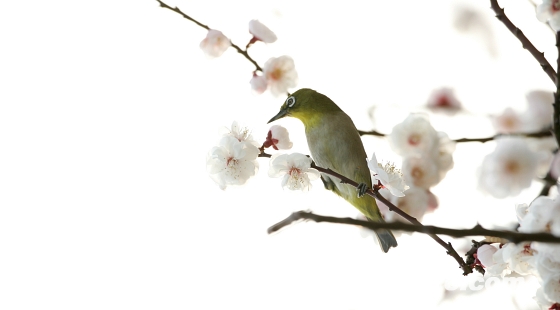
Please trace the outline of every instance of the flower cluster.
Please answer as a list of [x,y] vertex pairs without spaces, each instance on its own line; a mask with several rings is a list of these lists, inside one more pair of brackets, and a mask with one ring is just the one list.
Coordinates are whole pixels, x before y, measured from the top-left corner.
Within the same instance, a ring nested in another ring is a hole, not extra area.
[[209,175],[219,186],[223,191],[229,185],[242,185],[246,183],[249,178],[255,175],[258,170],[259,165],[256,159],[259,153],[258,145],[246,128],[241,127],[238,123],[234,121],[230,131],[223,136],[219,142],[218,146],[213,147],[207,156],[206,164]]
[[[208,154],[206,162],[209,175],[219,186],[223,190],[232,185],[242,185],[258,171],[259,166],[256,159],[265,149],[271,147],[275,150],[286,150],[291,148],[293,144],[290,140],[288,131],[283,127],[275,125],[270,128],[264,142],[260,148],[253,138],[248,129],[239,125],[235,120],[230,128],[223,136],[219,142],[218,146],[213,147]],[[311,182],[319,177],[320,173],[315,169],[311,168],[312,161],[309,157],[299,153],[291,154],[274,154],[269,161],[269,177],[282,177],[281,186],[292,190],[308,191],[311,187]]]
[[[274,96],[279,96],[286,95],[288,90],[296,86],[298,77],[293,59],[288,56],[282,56],[278,57],[273,57],[268,60],[263,67],[261,75],[258,69],[253,71],[253,75],[250,81],[250,86],[255,93],[260,94],[269,89]],[[207,56],[211,58],[219,57],[233,44],[221,31],[210,29],[207,34],[206,38],[200,43],[200,47]],[[249,31],[252,37],[246,47],[248,49],[253,44],[258,41],[266,43],[274,43],[277,39],[276,35],[267,27],[258,20],[251,20],[249,23]]]
[[[412,113],[404,121],[396,125],[388,137],[388,141],[393,151],[403,157],[402,172],[404,176],[404,180],[411,188],[405,191],[407,198],[395,199],[394,203],[408,213],[413,213],[416,217],[421,219],[426,210],[435,208],[434,203],[437,207],[437,201],[429,189],[438,184],[454,165],[452,154],[455,149],[455,144],[445,133],[436,131],[425,114]],[[388,215],[392,217],[397,215]]]
[[[508,243],[498,248],[492,245],[483,245],[477,251],[477,258],[486,269],[486,274],[490,276],[506,276],[514,272],[521,275],[534,275],[538,277],[541,287],[537,290],[535,299],[543,309],[557,309],[552,306],[560,307],[560,245],[547,243],[534,242],[516,244]],[[541,195],[529,205],[523,204],[516,206],[520,226],[518,230],[525,233],[549,232],[560,237],[560,198],[552,199]]]

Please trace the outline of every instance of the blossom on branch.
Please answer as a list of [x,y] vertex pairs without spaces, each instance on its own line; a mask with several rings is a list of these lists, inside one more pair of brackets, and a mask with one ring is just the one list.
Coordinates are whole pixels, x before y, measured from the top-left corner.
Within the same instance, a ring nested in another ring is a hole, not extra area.
[[375,153],[373,153],[372,158],[369,160],[368,165],[369,169],[373,172],[374,178],[381,182],[383,188],[387,188],[391,194],[397,197],[402,197],[404,196],[403,192],[410,188],[404,183],[403,175],[399,169],[395,167],[393,163],[388,163],[382,164],[377,162],[377,159]]
[[231,45],[230,41],[221,31],[210,29],[207,34],[206,38],[201,41],[200,47],[204,52],[208,56],[213,58],[221,56]]
[[252,79],[251,77],[250,84],[253,91],[257,94],[262,94],[268,88],[268,84],[266,78],[261,75],[257,75],[254,71]]
[[521,115],[510,107],[507,107],[500,115],[492,117],[492,124],[495,130],[499,133],[507,134],[508,133],[517,133],[525,131],[524,122]]
[[537,6],[537,17],[539,21],[544,22],[548,21],[551,27],[556,31],[560,30],[560,0],[543,0],[543,2]]
[[282,187],[294,190],[308,191],[311,187],[311,182],[309,181],[315,180],[320,177],[320,173],[315,169],[311,168],[312,159],[300,153],[289,154],[273,155],[270,160],[270,165],[268,173],[270,177],[282,177]]
[[524,189],[529,187],[536,176],[539,155],[529,149],[523,139],[510,137],[505,137],[496,139],[496,149],[490,154],[486,155],[479,170],[479,188],[497,198],[504,198],[510,196],[516,196]]
[[415,113],[411,113],[404,121],[393,127],[392,132],[388,135],[388,140],[391,147],[396,153],[402,156],[418,155],[430,151],[437,142],[438,138],[437,131],[433,128],[425,114]]
[[265,141],[263,145],[265,148],[272,147],[276,150],[282,149],[283,150],[291,149],[293,145],[289,137],[289,133],[286,128],[278,125],[273,125],[269,130]]
[[264,65],[263,70],[263,74],[270,88],[271,92],[274,96],[281,96],[286,95],[288,89],[296,86],[298,77],[293,59],[288,56],[281,56],[277,58],[270,58]]
[[253,38],[249,44],[254,43],[254,41],[261,41],[265,43],[273,43],[277,40],[277,36],[266,26],[259,21],[257,20],[251,20],[249,23],[249,31],[253,36]]
[[207,157],[207,170],[211,177],[219,186],[223,190],[229,185],[243,185],[250,177],[254,176],[258,168],[258,162],[256,161],[259,151],[257,147],[252,144],[245,141],[241,141],[233,136],[227,135],[220,140],[219,145],[211,149]]

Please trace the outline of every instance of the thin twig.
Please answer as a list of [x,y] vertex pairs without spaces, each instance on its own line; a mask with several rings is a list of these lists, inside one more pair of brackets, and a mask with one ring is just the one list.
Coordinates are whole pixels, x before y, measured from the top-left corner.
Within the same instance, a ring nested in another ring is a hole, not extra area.
[[558,84],[558,78],[556,72],[544,56],[544,53],[540,52],[536,48],[523,33],[519,28],[514,25],[504,13],[504,9],[499,6],[497,0],[490,0],[491,7],[496,14],[496,18],[502,22],[508,29],[511,33],[515,35],[522,44],[523,48],[529,51],[537,61],[538,61],[542,68],[547,74],[556,86]]
[[445,235],[457,238],[472,236],[494,237],[506,240],[513,243],[532,242],[560,243],[560,238],[548,233],[520,233],[515,231],[503,230],[493,230],[487,229],[479,225],[469,229],[456,229],[427,225],[419,225],[400,222],[375,222],[350,218],[343,218],[319,215],[306,211],[298,211],[293,213],[285,219],[271,226],[267,230],[269,234],[276,232],[285,227],[299,220],[310,220],[316,222],[325,222],[361,226],[373,230],[384,229],[405,231],[408,232],[415,232],[432,235],[438,234]]
[[[160,0],[156,0],[160,5],[162,7],[170,10],[175,12],[179,14],[185,18],[193,22],[199,26],[207,30],[208,30],[212,29],[210,27],[200,22],[189,16],[178,8],[176,7],[172,7]],[[256,71],[260,71],[262,72],[263,70],[255,60],[248,54],[247,50],[243,50],[237,45],[230,41],[231,45],[236,51],[242,55],[254,65],[256,69]]]

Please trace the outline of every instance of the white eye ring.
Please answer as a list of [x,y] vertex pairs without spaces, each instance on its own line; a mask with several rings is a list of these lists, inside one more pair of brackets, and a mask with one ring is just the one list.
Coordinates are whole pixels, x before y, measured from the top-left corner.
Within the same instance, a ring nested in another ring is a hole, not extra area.
[[288,107],[292,107],[296,102],[296,101],[295,97],[291,96],[286,100],[286,105],[287,103]]

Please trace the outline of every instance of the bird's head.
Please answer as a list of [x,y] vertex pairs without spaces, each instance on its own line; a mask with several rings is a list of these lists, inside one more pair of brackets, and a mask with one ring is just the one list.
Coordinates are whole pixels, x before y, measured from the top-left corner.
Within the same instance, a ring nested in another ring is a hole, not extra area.
[[326,96],[311,89],[304,88],[297,91],[287,98],[281,107],[279,113],[271,119],[270,118],[269,123],[287,116],[295,117],[303,122],[306,127],[312,125],[321,119],[325,114],[338,112],[342,110],[330,99]]

